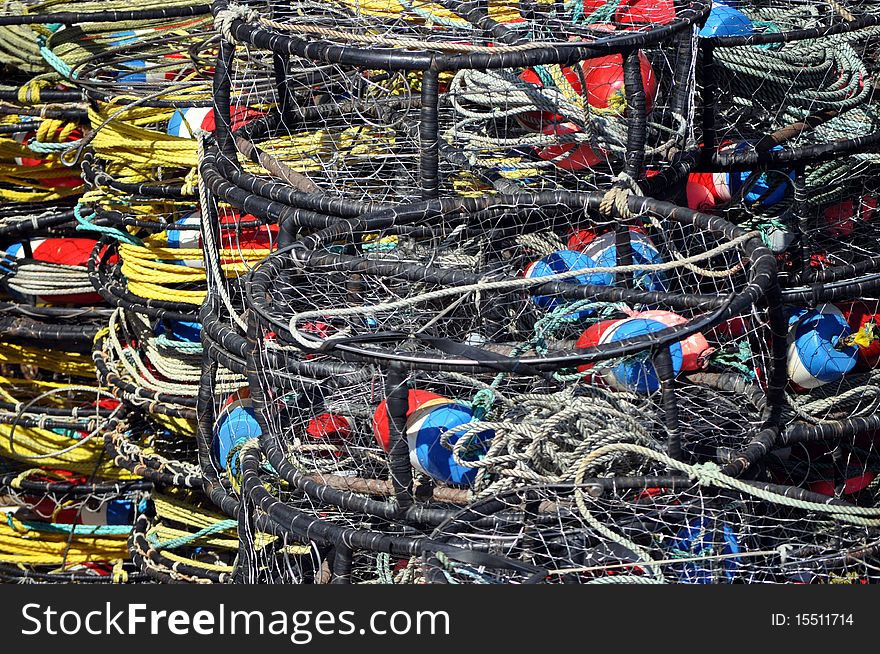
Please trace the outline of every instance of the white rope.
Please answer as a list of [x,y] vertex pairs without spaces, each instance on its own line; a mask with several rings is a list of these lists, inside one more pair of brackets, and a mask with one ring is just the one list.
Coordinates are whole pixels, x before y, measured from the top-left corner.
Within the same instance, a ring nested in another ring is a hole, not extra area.
[[[226,276],[220,268],[217,258],[218,247],[214,239],[213,229],[206,228],[205,220],[211,200],[209,192],[201,176],[198,175],[198,187],[199,201],[202,208],[200,223],[200,228],[203,256],[206,263],[206,286],[209,294],[216,292],[220,297],[230,316],[243,332],[247,332],[247,325],[235,309],[224,283]],[[197,143],[197,157],[200,164],[204,156],[204,142],[210,133],[198,129],[196,135]]]
[[309,338],[297,330],[297,323],[307,319],[364,315],[394,310],[465,293],[522,289],[592,273],[607,273],[644,272],[672,270],[690,263],[706,260],[720,253],[733,249],[759,235],[756,230],[740,236],[705,252],[676,261],[654,264],[637,264],[626,266],[611,266],[589,267],[542,276],[494,281],[487,281],[437,290],[390,302],[343,308],[325,308],[294,313],[289,322],[289,328],[293,337],[301,344],[308,348],[338,340],[343,337],[333,337],[323,340]]

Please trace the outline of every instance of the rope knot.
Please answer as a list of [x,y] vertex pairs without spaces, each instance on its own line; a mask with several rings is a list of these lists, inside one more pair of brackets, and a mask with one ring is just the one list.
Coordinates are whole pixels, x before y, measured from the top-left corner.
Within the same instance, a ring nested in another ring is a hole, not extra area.
[[41,90],[51,86],[50,80],[43,78],[34,78],[21,87],[17,91],[17,98],[20,103],[25,104],[41,104],[41,99],[40,95]]
[[722,475],[720,467],[712,461],[699,464],[695,464],[689,468],[688,473],[689,478],[696,481],[702,486],[708,486],[715,485]]
[[233,21],[237,20],[241,20],[247,23],[256,21],[259,17],[259,11],[249,7],[231,3],[227,8],[218,12],[214,20],[214,26],[216,30],[220,32],[225,40],[232,43],[236,41],[231,30]]
[[634,214],[629,210],[627,201],[630,195],[635,195],[642,196],[643,194],[635,179],[624,172],[617,176],[612,186],[605,194],[600,204],[599,211],[604,215],[612,217],[616,214],[625,219],[631,219]]
[[472,400],[471,404],[474,411],[474,415],[475,419],[480,420],[490,411],[496,399],[494,390],[490,388],[482,388],[476,392]]

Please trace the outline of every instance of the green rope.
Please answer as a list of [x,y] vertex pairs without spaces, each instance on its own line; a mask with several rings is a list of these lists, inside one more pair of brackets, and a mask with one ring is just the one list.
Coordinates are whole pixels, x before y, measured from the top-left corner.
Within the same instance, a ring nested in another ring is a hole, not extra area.
[[594,460],[615,451],[638,454],[681,471],[701,486],[737,491],[755,498],[780,505],[821,514],[831,520],[844,522],[862,527],[880,527],[880,508],[851,505],[818,503],[794,498],[769,490],[764,489],[723,473],[717,464],[710,462],[692,465],[675,459],[663,453],[638,445],[626,443],[617,443],[601,447],[591,453],[589,459]]
[[174,549],[187,545],[216,534],[237,527],[237,521],[232,519],[225,519],[217,522],[194,533],[160,542],[153,534],[148,540],[155,550]]
[[737,351],[730,351],[724,352],[720,350],[712,354],[709,359],[710,364],[716,365],[720,367],[736,369],[744,374],[750,381],[756,379],[756,374],[753,368],[745,363],[752,360],[753,354],[749,343],[745,340],[739,341]]
[[[78,524],[46,523],[31,521],[20,521],[27,529],[43,533],[70,534],[77,536],[104,536],[127,535],[131,532],[132,527],[129,525],[94,525]],[[10,527],[15,529],[12,513],[7,513],[7,522]]]
[[202,353],[203,348],[200,342],[180,341],[169,338],[166,334],[162,333],[156,339],[156,345],[162,347],[177,350],[184,354],[192,354],[196,355]]
[[390,567],[390,554],[381,551],[377,556],[377,572],[379,579],[378,583],[388,585],[392,585],[394,582]]
[[131,234],[115,228],[107,226],[99,226],[94,224],[87,218],[82,215],[83,205],[77,204],[74,208],[74,215],[78,223],[77,231],[92,231],[113,236],[118,240],[122,241],[131,245],[143,246],[143,242]]
[[[611,21],[620,3],[620,0],[609,0],[595,10],[583,20],[583,24],[588,24]],[[575,2],[574,4],[580,8],[579,14],[583,15],[583,2]],[[573,23],[577,24],[577,20],[573,17]]]
[[401,0],[401,4],[408,10],[434,24],[460,29],[474,29],[474,27],[470,22],[459,19],[447,18],[436,14],[428,10],[415,6],[408,0]]
[[759,215],[740,223],[741,227],[749,231],[758,230],[765,245],[772,248],[773,244],[773,231],[777,230],[784,233],[790,232],[790,227],[774,216],[764,215]]
[[41,154],[48,154],[62,152],[66,150],[77,146],[81,142],[81,138],[76,140],[63,143],[43,143],[32,139],[26,146],[32,151]]
[[39,47],[39,51],[44,60],[57,72],[64,77],[72,80],[76,79],[76,74],[72,67],[59,57],[50,49],[45,44],[45,39],[39,37],[38,41]]
[[488,414],[492,407],[495,401],[495,393],[493,388],[484,388],[477,391],[471,402],[471,406],[473,410],[473,416],[475,420],[480,420]]

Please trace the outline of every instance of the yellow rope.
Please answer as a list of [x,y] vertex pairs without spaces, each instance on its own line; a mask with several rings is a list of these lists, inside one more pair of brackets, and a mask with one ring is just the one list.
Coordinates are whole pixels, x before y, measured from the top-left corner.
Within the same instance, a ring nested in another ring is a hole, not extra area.
[[160,425],[165,427],[179,436],[190,437],[195,437],[197,429],[196,422],[177,417],[168,416],[163,414],[155,413],[150,417]]
[[[152,496],[157,515],[171,521],[201,529],[208,527],[221,520],[227,517],[216,512],[195,506],[191,502],[179,499],[169,494],[157,492]],[[187,495],[187,500],[191,499]]]
[[[202,249],[165,247],[163,240],[161,245],[152,245],[149,241],[143,246],[121,243],[118,248],[122,262],[121,271],[127,282],[129,292],[146,299],[174,301],[200,306],[208,295],[206,290],[181,289],[172,286],[180,284],[191,284],[206,281],[205,268],[173,262],[182,261],[204,261]],[[222,270],[229,279],[248,273],[255,263],[265,258],[271,251],[267,248],[254,249],[223,249],[220,253]]]
[[[227,518],[215,512],[201,508],[171,495],[156,492],[153,497],[156,514],[161,519],[187,526],[197,530],[208,528]],[[237,549],[239,544],[235,528],[224,531],[228,538],[216,535],[199,540],[200,545],[207,544],[215,547],[232,550]],[[161,541],[169,540],[187,535],[191,532],[159,523],[153,526],[148,533],[153,534]],[[214,566],[163,550],[163,554],[173,560],[221,572],[230,570],[229,566]],[[277,540],[275,536],[259,532],[254,535],[254,548],[260,550]],[[287,553],[295,555],[307,555],[312,551],[308,545],[291,544],[286,549]]]
[[[71,383],[33,379],[35,380],[0,375],[0,397],[9,402],[16,403],[22,402],[31,397],[52,389],[61,389],[70,387]],[[41,405],[46,403],[57,406],[64,406],[70,403],[60,394],[53,394],[41,400]],[[8,389],[13,389],[27,398],[13,396]],[[94,380],[94,371],[89,379],[95,386],[96,392],[99,387]]]
[[217,572],[225,572],[229,573],[233,570],[232,566],[221,564],[213,564],[193,559],[176,554],[173,552],[163,550],[162,555],[175,562],[184,563],[196,567]]
[[[239,545],[235,529],[228,530],[229,536],[225,537],[219,536],[209,536],[202,538],[197,542],[198,546],[209,546],[213,548],[231,550],[236,550]],[[185,536],[189,536],[192,532],[174,528],[160,524],[152,527],[149,532],[150,535],[155,535],[159,541],[165,541]]]
[[[28,463],[33,463],[33,457],[50,454],[68,447],[77,442],[74,438],[44,429],[18,426],[13,430],[12,425],[0,423],[0,456]],[[103,439],[98,435],[79,447],[55,456],[39,459],[39,465],[51,468],[59,468],[86,475],[96,474],[107,479],[133,479],[138,478],[127,470],[116,467],[111,459],[104,456]],[[13,438],[14,449],[10,447],[10,434]]]
[[128,574],[124,567],[125,559],[119,559],[114,564],[112,574],[113,583],[120,584],[128,583]]
[[[457,15],[439,4],[422,0],[415,0],[411,3],[398,0],[337,0],[337,4],[344,6],[349,11],[357,15],[402,19],[415,23],[430,23],[432,19],[439,20],[465,28],[474,27]],[[505,0],[499,1],[495,0],[489,2],[487,8],[489,16],[494,20],[500,22],[506,22],[521,18],[521,13],[516,6]]]
[[53,565],[65,561],[70,564],[128,559],[129,555],[126,536],[91,536],[49,533],[27,530],[17,531],[4,522],[0,522],[0,561],[8,563],[23,563],[33,565]]
[[20,491],[22,482],[34,476],[41,476],[60,481],[66,481],[66,479],[63,475],[50,471],[45,471],[38,468],[33,468],[24,471],[15,477],[10,483],[10,487]]
[[38,349],[11,343],[0,344],[0,364],[27,365],[35,366],[53,372],[94,379],[95,373],[94,363],[89,355],[75,352],[66,352],[49,349]]
[[[93,138],[91,144],[95,151],[102,159],[121,164],[133,169],[159,166],[183,168],[194,168],[197,164],[195,141],[169,135],[165,133],[138,126],[142,124],[151,125],[167,123],[174,110],[135,107],[122,113],[102,127]],[[101,126],[108,117],[121,107],[103,104],[100,111],[89,108],[89,118],[93,128]]]

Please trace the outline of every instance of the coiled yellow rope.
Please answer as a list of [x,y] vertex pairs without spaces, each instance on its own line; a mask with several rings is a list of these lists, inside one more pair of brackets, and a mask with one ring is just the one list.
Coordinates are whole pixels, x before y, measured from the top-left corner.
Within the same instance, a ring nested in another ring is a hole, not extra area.
[[67,352],[50,349],[40,349],[12,343],[0,344],[0,364],[35,366],[42,369],[57,373],[70,375],[95,380],[95,370],[94,365],[89,355],[76,352]]
[[45,533],[26,529],[21,531],[11,527],[3,520],[0,524],[0,561],[7,563],[35,565],[58,565],[64,562],[71,565],[89,562],[109,562],[121,559],[128,559],[129,555],[126,536],[95,536]]

